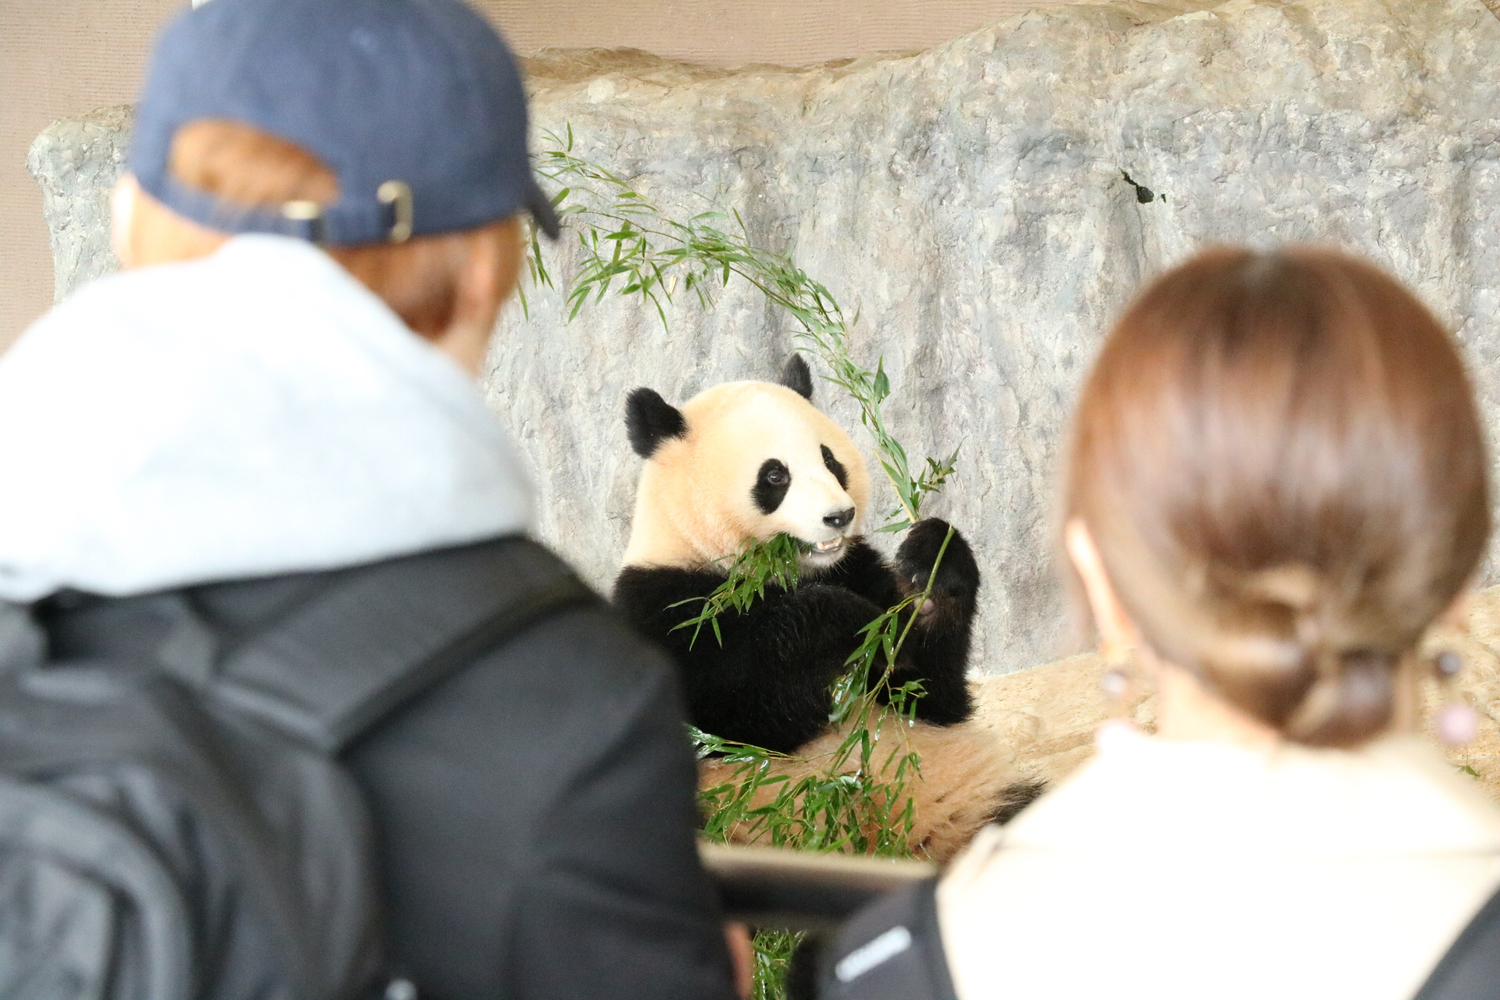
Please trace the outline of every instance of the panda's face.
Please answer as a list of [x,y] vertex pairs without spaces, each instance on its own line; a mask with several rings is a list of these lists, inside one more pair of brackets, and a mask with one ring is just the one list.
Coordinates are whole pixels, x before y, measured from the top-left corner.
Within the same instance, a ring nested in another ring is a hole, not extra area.
[[702,485],[696,495],[711,520],[734,527],[737,538],[729,555],[747,538],[763,540],[785,532],[810,548],[803,561],[810,566],[829,566],[842,557],[847,542],[858,535],[868,496],[867,474],[847,435],[807,401],[785,387],[762,383],[714,389],[682,407],[693,442],[684,451],[692,453],[693,477]]
[[[718,563],[739,553],[748,539],[763,540],[784,532],[805,544],[804,569],[832,566],[843,556],[850,541],[859,535],[869,499],[869,481],[865,466],[846,433],[793,389],[769,383],[743,382],[715,386],[674,410],[652,392],[658,435],[647,450],[626,564],[691,566]],[[639,453],[649,419],[631,410],[631,435]]]

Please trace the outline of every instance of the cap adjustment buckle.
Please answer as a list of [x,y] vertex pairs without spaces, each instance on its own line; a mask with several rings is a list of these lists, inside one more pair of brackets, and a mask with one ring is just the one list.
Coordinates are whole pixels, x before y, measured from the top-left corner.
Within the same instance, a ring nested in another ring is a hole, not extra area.
[[[414,198],[410,187],[405,181],[389,180],[380,185],[377,191],[377,200],[390,210],[386,238],[391,243],[404,243],[413,235],[414,215]],[[313,200],[298,199],[285,202],[280,206],[280,216],[293,225],[291,234],[321,245],[325,243],[328,235],[328,221],[323,204]]]
[[377,198],[382,204],[394,207],[394,220],[388,232],[388,241],[392,243],[401,243],[406,241],[412,236],[414,217],[414,202],[412,190],[406,182],[399,180],[387,180],[377,190]]
[[323,207],[318,201],[300,199],[284,202],[281,207],[281,215],[287,220],[298,225],[300,231],[297,235],[313,243],[322,244],[326,239],[326,231],[323,213]]

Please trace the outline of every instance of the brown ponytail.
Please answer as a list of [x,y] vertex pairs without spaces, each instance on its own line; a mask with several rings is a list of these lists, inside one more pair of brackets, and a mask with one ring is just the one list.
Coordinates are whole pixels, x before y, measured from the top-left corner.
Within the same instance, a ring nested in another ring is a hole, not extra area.
[[1066,515],[1086,522],[1124,608],[1158,655],[1196,674],[1223,698],[1301,743],[1352,746],[1384,730],[1392,715],[1395,671],[1475,571],[1490,530],[1485,451],[1472,391],[1453,341],[1415,298],[1378,269],[1332,251],[1303,248],[1268,254],[1227,248],[1207,252],[1159,279],[1135,301],[1108,338],[1079,399],[1066,474]]

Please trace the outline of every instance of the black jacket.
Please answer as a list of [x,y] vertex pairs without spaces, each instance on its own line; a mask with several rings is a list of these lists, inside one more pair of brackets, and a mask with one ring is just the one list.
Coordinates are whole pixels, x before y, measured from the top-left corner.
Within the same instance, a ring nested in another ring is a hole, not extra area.
[[[601,603],[561,611],[474,655],[471,662],[387,717],[345,752],[343,760],[366,795],[375,823],[393,966],[416,983],[424,1000],[487,998],[570,1000],[694,1000],[734,996],[719,907],[694,847],[696,770],[685,735],[681,700],[669,662],[630,631]],[[152,607],[161,595],[111,599],[66,593],[40,603],[34,614],[48,634],[52,656],[146,665],[168,654],[167,629]],[[263,580],[208,584],[181,591],[200,620],[226,644],[265,631],[331,574],[307,573]],[[516,540],[532,560],[543,552],[532,543]]]

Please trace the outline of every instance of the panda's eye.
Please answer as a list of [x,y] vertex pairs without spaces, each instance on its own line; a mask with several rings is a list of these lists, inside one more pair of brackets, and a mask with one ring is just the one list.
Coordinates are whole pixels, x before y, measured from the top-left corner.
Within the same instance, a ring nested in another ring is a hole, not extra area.
[[756,483],[752,491],[752,498],[758,509],[768,515],[774,512],[780,505],[786,496],[791,480],[791,473],[784,463],[775,459],[769,459],[763,463],[758,472]]
[[837,460],[829,446],[821,445],[821,452],[825,466],[834,476],[841,488],[848,489],[847,473],[845,467]]

